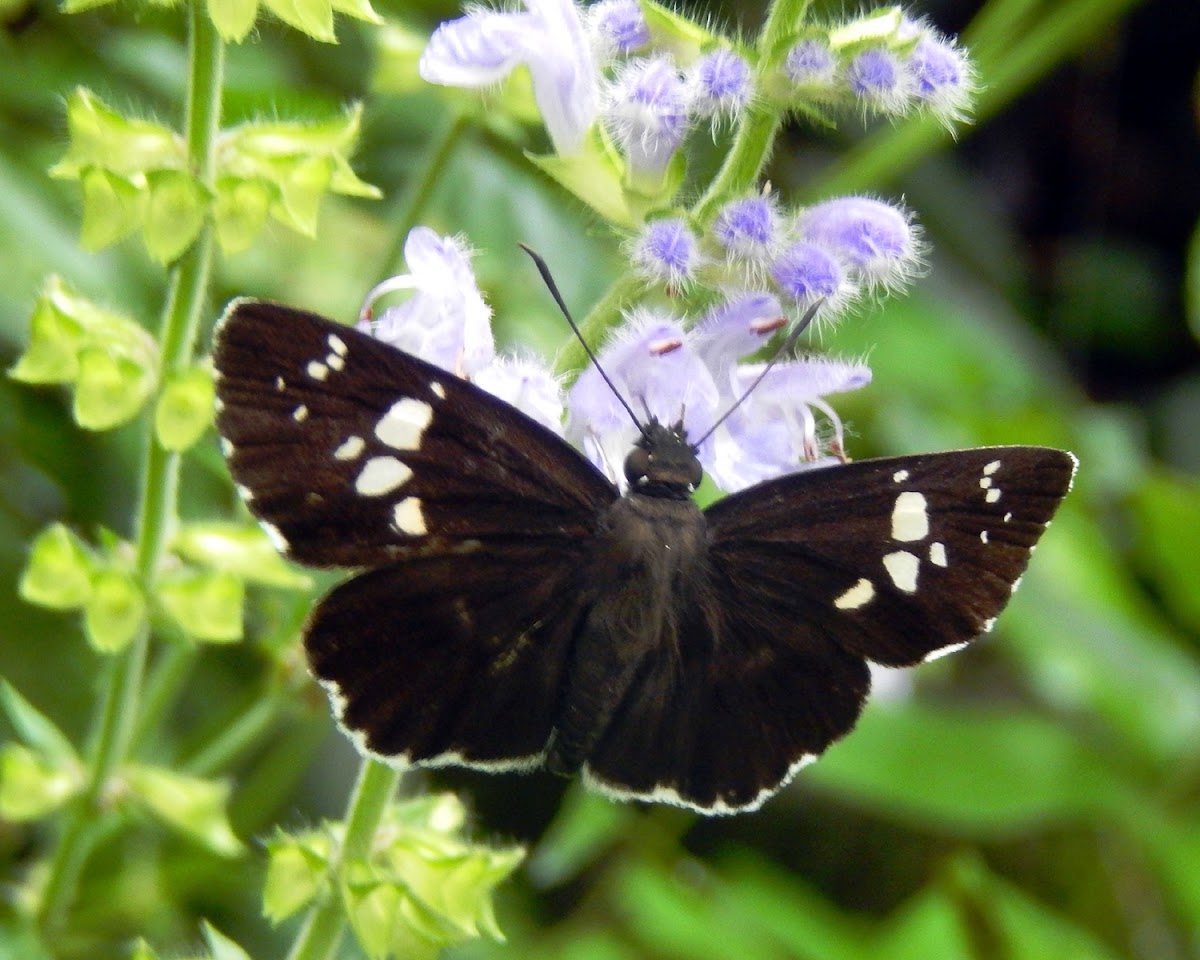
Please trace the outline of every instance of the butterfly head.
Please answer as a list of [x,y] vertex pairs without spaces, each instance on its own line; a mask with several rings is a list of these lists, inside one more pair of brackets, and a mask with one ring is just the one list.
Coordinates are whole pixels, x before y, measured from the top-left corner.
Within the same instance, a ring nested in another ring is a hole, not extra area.
[[650,495],[681,499],[689,496],[701,482],[703,470],[696,456],[696,449],[688,440],[681,420],[669,427],[652,418],[642,429],[641,435],[625,461],[625,474],[631,490]]

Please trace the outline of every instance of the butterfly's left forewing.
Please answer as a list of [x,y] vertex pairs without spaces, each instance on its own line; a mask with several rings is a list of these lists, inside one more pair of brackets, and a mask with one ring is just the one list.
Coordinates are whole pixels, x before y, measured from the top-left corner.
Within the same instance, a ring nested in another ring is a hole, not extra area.
[[290,558],[310,565],[374,568],[341,584],[316,606],[305,629],[305,646],[313,673],[327,688],[344,728],[370,753],[401,763],[457,763],[492,768],[531,766],[538,760],[551,732],[569,644],[577,619],[585,550],[603,508],[617,498],[617,490],[572,447],[513,408],[451,374],[360,333],[304,311],[244,299],[231,305],[216,332],[214,353],[219,409],[217,422],[232,475],[248,505]]

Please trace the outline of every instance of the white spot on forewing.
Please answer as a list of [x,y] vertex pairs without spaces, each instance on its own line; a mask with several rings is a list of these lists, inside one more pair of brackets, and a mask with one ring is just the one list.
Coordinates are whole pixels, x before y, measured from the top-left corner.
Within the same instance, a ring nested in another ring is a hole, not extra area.
[[991,478],[987,476],[983,476],[979,481],[979,486],[985,490],[991,487],[993,482]]
[[346,461],[353,460],[360,456],[365,446],[365,442],[363,438],[358,436],[349,436],[334,452],[334,457],[339,460]]
[[857,582],[834,600],[834,605],[839,609],[858,609],[870,601],[874,596],[875,591],[872,583],[864,578],[860,578]]
[[240,497],[244,502],[249,503],[254,500],[254,494],[249,488],[240,484],[236,484],[236,491]]
[[981,543],[986,544],[989,542],[989,535],[987,529],[980,532],[979,536]]
[[319,381],[324,381],[329,373],[328,367],[324,364],[317,361],[310,361],[307,366],[306,371],[310,377]]
[[982,628],[982,632],[985,633],[991,632],[996,622],[996,617],[985,619]]
[[427,529],[422,511],[421,501],[415,497],[407,497],[398,502],[394,507],[393,520],[395,526],[400,532],[408,535],[417,536],[427,534]]
[[330,348],[336,355],[344,357],[348,353],[348,348],[342,339],[335,334],[330,334],[327,338],[327,342]]
[[959,651],[968,646],[969,641],[965,641],[952,644],[946,646],[932,651],[925,656],[921,662],[928,663]]
[[909,475],[909,471],[905,469],[902,469],[895,472],[892,477],[893,482],[897,483],[901,483],[908,479]]
[[440,399],[445,399],[446,393],[442,384],[436,380],[430,383],[430,390]]
[[942,542],[934,542],[930,544],[929,553],[930,562],[935,565],[943,568],[947,566],[947,556],[945,546]]
[[985,476],[989,476],[995,473],[1000,468],[1001,464],[1001,460],[994,460],[985,465],[982,471]]
[[897,551],[883,556],[883,564],[894,585],[903,592],[914,593],[917,588],[918,571],[920,562],[918,556],[906,551]]
[[1010,588],[1010,593],[1015,593],[1019,587],[1022,581],[1023,576],[1018,576],[1016,580],[1012,584]]
[[343,370],[345,366],[345,359],[340,355],[331,353],[326,357],[324,362],[333,370],[339,372]]
[[995,503],[1001,498],[1001,490],[998,488],[992,488],[987,490],[985,497],[986,503]]
[[432,420],[433,410],[429,404],[415,399],[406,397],[396,402],[381,418],[375,429],[376,436],[387,445],[400,450],[415,450],[419,448],[424,431]]
[[919,492],[907,491],[897,495],[892,514],[892,538],[898,541],[915,541],[924,539],[929,534],[929,523],[926,498]]
[[275,378],[275,389],[281,392],[286,389],[286,383],[280,375]]
[[223,455],[227,458],[232,456],[235,450],[234,444],[227,438],[222,436],[220,439],[220,447]]
[[296,422],[301,423],[308,419],[309,411],[306,405],[302,404],[293,410],[292,417]]
[[355,481],[355,488],[358,493],[365,496],[379,496],[389,493],[403,485],[412,475],[412,470],[398,458],[387,456],[368,459]]

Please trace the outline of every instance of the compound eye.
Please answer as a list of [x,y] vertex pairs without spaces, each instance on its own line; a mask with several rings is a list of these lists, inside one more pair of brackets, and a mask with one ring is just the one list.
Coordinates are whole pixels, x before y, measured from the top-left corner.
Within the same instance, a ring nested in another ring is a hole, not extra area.
[[631,486],[637,486],[639,482],[645,479],[650,471],[650,452],[640,447],[635,447],[627,457],[624,466],[625,476]]
[[703,468],[698,459],[693,459],[691,475],[689,481],[693,490],[699,487],[703,478]]

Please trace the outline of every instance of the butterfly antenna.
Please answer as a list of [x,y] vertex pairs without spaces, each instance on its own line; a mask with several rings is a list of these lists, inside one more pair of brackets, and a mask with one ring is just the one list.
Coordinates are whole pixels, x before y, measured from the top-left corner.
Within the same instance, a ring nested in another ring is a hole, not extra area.
[[823,297],[809,308],[784,342],[768,362],[760,373],[741,395],[709,429],[705,434],[692,444],[693,448],[697,448],[723,424],[744,402],[762,382],[777,362],[794,348],[801,334],[808,328],[824,301]]
[[532,259],[549,291],[592,364],[640,431],[644,432],[645,428],[632,409],[603,368],[585,339],[579,327],[569,311],[543,258],[525,243],[517,243]]

